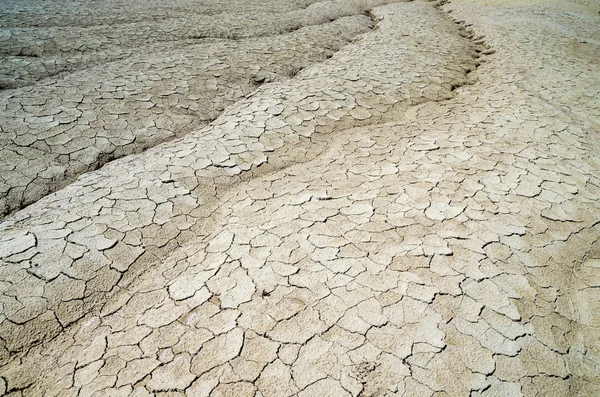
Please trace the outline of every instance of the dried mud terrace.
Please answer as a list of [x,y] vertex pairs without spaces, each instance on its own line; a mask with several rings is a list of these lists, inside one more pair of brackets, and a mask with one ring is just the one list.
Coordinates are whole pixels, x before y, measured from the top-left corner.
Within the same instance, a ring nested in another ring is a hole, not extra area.
[[[598,369],[600,236],[598,135],[600,121],[598,5],[584,2],[488,1],[486,6],[455,0],[439,9],[426,2],[397,3],[372,9],[376,27],[319,64],[301,71],[294,78],[260,86],[250,97],[238,101],[207,126],[139,154],[115,160],[11,216],[0,225],[1,356],[0,393],[14,396],[227,395],[253,396],[514,395],[596,395],[600,391]],[[475,69],[483,52],[486,62]]]

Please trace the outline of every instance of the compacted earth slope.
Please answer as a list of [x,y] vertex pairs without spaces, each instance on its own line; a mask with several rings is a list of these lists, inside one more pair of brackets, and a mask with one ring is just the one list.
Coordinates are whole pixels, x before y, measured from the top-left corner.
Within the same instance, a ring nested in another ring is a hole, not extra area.
[[0,223],[0,395],[17,396],[591,396],[600,394],[600,43],[600,4],[595,1],[526,0],[448,1],[179,1],[173,2],[4,2],[0,19],[2,90],[0,94],[0,209],[6,218]]

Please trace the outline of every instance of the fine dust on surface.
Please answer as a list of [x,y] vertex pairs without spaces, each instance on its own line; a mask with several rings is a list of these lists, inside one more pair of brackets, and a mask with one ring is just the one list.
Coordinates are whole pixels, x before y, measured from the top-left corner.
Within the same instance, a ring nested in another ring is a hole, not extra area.
[[0,395],[17,396],[592,396],[600,394],[600,158],[600,4],[592,0],[384,1],[271,1],[77,2],[8,1],[0,4],[0,151],[0,211],[7,216],[0,225]]

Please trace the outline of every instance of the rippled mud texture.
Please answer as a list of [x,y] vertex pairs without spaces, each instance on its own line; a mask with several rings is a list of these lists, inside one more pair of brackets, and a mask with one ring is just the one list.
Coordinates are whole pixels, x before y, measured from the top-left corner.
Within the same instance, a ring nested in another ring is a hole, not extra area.
[[[126,121],[112,133],[126,135],[136,120],[157,122],[162,115],[187,125],[135,147],[94,172],[92,166],[63,173],[20,210],[22,198],[0,226],[0,394],[14,396],[388,396],[593,396],[600,393],[598,338],[600,322],[600,162],[598,158],[600,122],[599,4],[585,1],[455,1],[447,2],[232,2],[159,4],[137,14],[134,5],[120,13],[104,10],[97,1],[85,11],[64,7],[64,14],[42,14],[24,4],[22,12],[0,18],[11,45],[67,24],[103,38],[106,47],[144,49],[171,40],[165,53],[132,50],[106,64],[100,48],[60,77],[21,78],[20,87],[3,90],[5,103],[16,104],[27,91],[34,98],[54,98],[62,80],[89,84],[97,73],[130,73],[133,82],[141,73],[135,62],[153,63],[152,72],[169,68],[169,75],[146,89],[153,92],[167,82],[189,82],[143,101],[117,101],[114,89],[104,103],[86,103],[99,121]],[[1,172],[11,189],[18,189],[16,173]],[[115,41],[103,30],[109,24],[127,40]],[[212,69],[204,60],[216,58],[229,67]],[[125,114],[99,111],[122,102]],[[205,40],[194,49],[176,35],[189,35],[185,40]],[[127,36],[128,23],[141,33],[135,39]],[[71,43],[65,27],[55,40]],[[199,108],[184,114],[177,103]],[[138,102],[155,104],[143,113]]]

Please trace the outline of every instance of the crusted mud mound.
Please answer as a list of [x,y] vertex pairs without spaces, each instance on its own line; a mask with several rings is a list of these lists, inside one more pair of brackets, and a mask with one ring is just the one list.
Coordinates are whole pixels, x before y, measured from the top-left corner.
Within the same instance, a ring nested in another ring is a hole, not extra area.
[[592,396],[600,394],[600,104],[600,5],[593,1],[292,1],[265,1],[83,2],[41,2],[31,1],[0,4],[0,131],[0,296],[0,395],[17,396],[497,396]]

